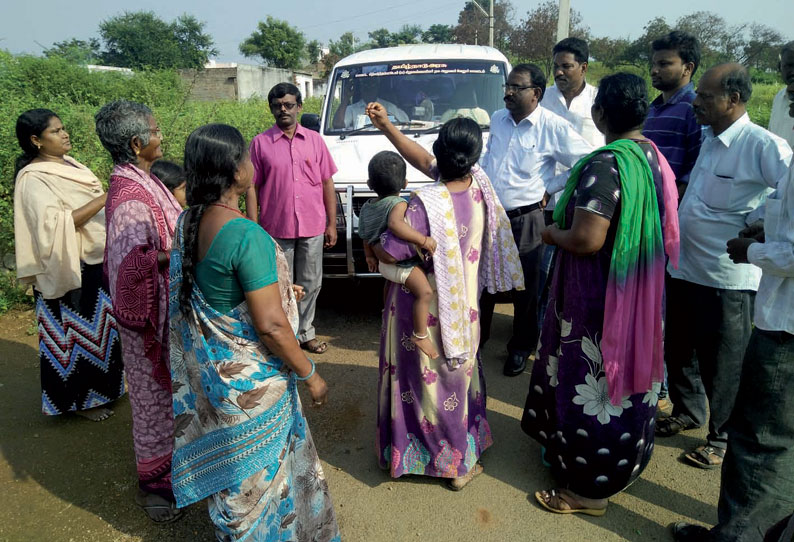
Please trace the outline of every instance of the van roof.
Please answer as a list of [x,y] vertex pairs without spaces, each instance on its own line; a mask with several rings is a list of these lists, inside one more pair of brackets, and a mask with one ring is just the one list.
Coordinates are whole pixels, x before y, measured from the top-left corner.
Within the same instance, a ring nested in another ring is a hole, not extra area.
[[344,58],[337,63],[338,67],[351,65],[381,62],[416,60],[452,59],[488,60],[508,62],[506,57],[497,49],[486,46],[455,44],[423,44],[419,45],[406,45],[394,47],[371,49],[355,53]]

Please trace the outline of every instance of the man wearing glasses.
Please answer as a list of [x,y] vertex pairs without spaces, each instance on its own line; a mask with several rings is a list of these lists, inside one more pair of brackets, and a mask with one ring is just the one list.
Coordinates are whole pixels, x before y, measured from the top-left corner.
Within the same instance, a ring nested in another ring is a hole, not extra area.
[[[538,105],[546,89],[546,77],[538,66],[531,64],[518,64],[509,74],[505,88],[505,108],[494,113],[491,120],[490,135],[487,148],[480,161],[510,219],[524,274],[526,290],[513,292],[514,315],[512,336],[507,345],[508,355],[503,374],[510,376],[521,374],[526,367],[526,360],[536,347],[538,336],[538,299],[540,260],[542,249],[541,232],[544,228],[543,209],[549,195],[563,190],[568,172],[556,173],[557,164],[570,168],[581,158],[594,149],[574,128],[567,120]],[[495,302],[495,297],[484,291],[480,300],[481,346],[488,340]]]
[[277,124],[253,139],[250,145],[250,156],[255,169],[253,181],[247,193],[246,207],[248,217],[259,222],[281,247],[290,266],[293,283],[304,288],[305,296],[298,304],[300,322],[297,336],[302,348],[314,354],[324,353],[328,344],[316,338],[313,323],[317,299],[322,281],[322,251],[335,245],[337,239],[336,222],[336,200],[332,176],[337,169],[328,149],[319,134],[300,126],[297,121],[302,108],[302,98],[299,89],[290,83],[279,83],[271,89],[268,95],[268,104]]

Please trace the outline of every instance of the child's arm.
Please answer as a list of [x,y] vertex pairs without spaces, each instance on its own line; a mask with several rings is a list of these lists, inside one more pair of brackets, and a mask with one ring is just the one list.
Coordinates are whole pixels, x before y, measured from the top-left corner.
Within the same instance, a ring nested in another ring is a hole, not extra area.
[[400,239],[417,245],[423,249],[428,251],[431,255],[435,252],[436,246],[436,242],[430,237],[420,233],[405,222],[405,213],[407,209],[407,202],[402,202],[395,205],[389,213],[388,224],[389,230]]
[[368,269],[371,272],[378,272],[378,260],[371,246],[367,241],[363,241],[363,245],[365,254],[365,258],[367,263]]

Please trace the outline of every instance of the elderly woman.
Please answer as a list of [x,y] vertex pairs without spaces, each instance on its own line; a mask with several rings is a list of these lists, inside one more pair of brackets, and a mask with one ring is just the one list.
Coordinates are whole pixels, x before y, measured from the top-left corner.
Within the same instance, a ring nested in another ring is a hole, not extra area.
[[[389,283],[381,337],[376,450],[381,467],[389,469],[392,477],[417,474],[447,479],[449,489],[460,490],[482,471],[478,457],[493,443],[486,415],[485,388],[479,354],[479,299],[483,287],[493,293],[524,287],[517,250],[505,212],[498,200],[487,176],[476,164],[482,149],[481,131],[476,122],[466,118],[456,118],[443,125],[433,146],[435,157],[400,132],[388,119],[385,108],[379,103],[368,104],[367,112],[374,125],[381,130],[410,164],[438,182],[420,188],[412,195],[405,218],[413,228],[437,241],[437,252],[423,266],[433,291],[427,329],[440,356],[432,360],[411,342],[413,296],[399,284]],[[387,232],[381,237],[382,243],[373,247],[381,260],[404,260],[417,254],[415,247]]]
[[168,294],[169,252],[176,222],[182,209],[171,193],[150,171],[152,163],[161,157],[162,134],[149,108],[136,102],[118,101],[106,105],[96,115],[96,131],[103,145],[111,154],[115,167],[112,172],[106,206],[107,240],[105,262],[115,316],[119,324],[124,362],[133,417],[133,437],[140,488],[136,500],[154,522],[163,523],[177,519],[181,513],[175,508],[171,484],[171,461],[174,433],[170,383],[167,304]]
[[522,422],[522,428],[545,448],[545,457],[560,485],[554,489],[534,493],[541,506],[555,513],[582,513],[598,516],[606,512],[607,500],[637,479],[649,462],[652,453],[657,396],[663,376],[662,322],[665,252],[677,266],[678,248],[677,195],[672,172],[663,156],[640,132],[648,107],[645,81],[634,75],[621,73],[602,78],[592,111],[595,124],[605,136],[607,145],[586,156],[573,169],[554,213],[555,223],[542,232],[545,243],[557,246],[548,303]]
[[23,154],[17,159],[14,198],[14,213],[17,273],[22,282],[33,286],[38,324],[43,413],[51,416],[71,412],[95,421],[103,420],[114,413],[103,406],[119,398],[124,392],[120,345],[108,295],[103,287],[101,263],[105,246],[105,194],[99,180],[90,170],[67,155],[72,147],[69,136],[57,114],[45,108],[25,111],[17,120],[16,133]]
[[297,392],[298,382],[305,384],[316,407],[327,402],[327,386],[296,340],[298,317],[296,290],[299,298],[303,289],[291,286],[288,262],[275,241],[257,223],[244,217],[238,207],[239,198],[250,188],[254,171],[243,136],[229,125],[213,124],[197,128],[186,141],[185,157],[188,209],[179,220],[172,252],[170,310],[173,391],[177,430],[173,475],[174,493],[180,508],[206,498],[218,540],[311,540],[319,542],[339,541],[339,533],[327,485]]

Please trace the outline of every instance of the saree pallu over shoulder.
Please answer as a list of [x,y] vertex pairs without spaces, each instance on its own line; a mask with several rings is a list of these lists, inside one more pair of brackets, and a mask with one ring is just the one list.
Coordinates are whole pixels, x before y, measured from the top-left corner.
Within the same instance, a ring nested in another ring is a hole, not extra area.
[[60,298],[68,292],[81,287],[81,263],[92,265],[101,263],[105,246],[105,223],[104,210],[100,211],[80,227],[75,227],[72,212],[103,194],[102,184],[90,170],[70,157],[64,156],[64,163],[44,162],[31,163],[18,173],[14,189],[14,231],[17,274],[21,282],[32,285],[47,300]]
[[[433,268],[436,279],[441,337],[447,362],[451,368],[455,368],[473,355],[476,349],[469,334],[461,332],[466,329],[469,317],[468,306],[465,301],[466,292],[463,286],[463,256],[460,249],[458,228],[450,192],[442,182],[422,187],[413,193],[421,200],[426,210],[431,236],[439,245],[433,257]],[[473,185],[479,186],[486,207],[485,228],[478,283],[480,287],[494,293],[498,291],[523,290],[524,286],[518,253],[505,212],[498,200],[487,176],[478,165],[472,168]]]
[[[172,483],[177,505],[182,507],[239,484],[257,472],[277,464],[281,459],[296,418],[300,412],[295,377],[280,359],[273,355],[259,339],[244,302],[225,315],[217,312],[206,301],[197,285],[193,287],[188,310],[183,313],[179,298],[182,282],[183,215],[179,220],[171,254],[169,304],[171,333],[174,339],[171,343],[171,372],[175,421],[175,449],[173,459]],[[297,325],[297,305],[288,279],[287,262],[277,249],[282,305],[294,329]]]
[[584,169],[593,157],[600,153],[611,152],[617,162],[620,184],[621,210],[612,251],[605,299],[603,337],[601,345],[611,405],[620,405],[625,395],[644,393],[663,378],[662,318],[660,308],[662,304],[666,255],[675,260],[678,255],[678,224],[676,202],[670,202],[672,191],[671,171],[661,154],[657,152],[662,180],[659,199],[648,157],[636,141],[621,139],[600,148],[580,160],[572,169],[563,194],[554,212],[555,223],[565,229],[566,209]]
[[[109,226],[119,208],[126,202],[138,202],[148,207],[154,220],[155,235],[148,244],[137,244],[122,257],[114,280],[108,281],[115,286],[112,290],[114,316],[121,325],[142,335],[146,358],[152,362],[155,379],[168,390],[170,383],[168,368],[161,362],[162,350],[168,334],[163,332],[165,314],[161,314],[161,286],[168,287],[168,268],[161,269],[157,259],[159,250],[169,250],[176,220],[179,214],[179,208],[173,197],[157,180],[136,167],[126,164],[115,167],[111,176],[106,207],[106,221]],[[106,277],[110,275],[108,252],[112,248],[105,246],[104,270]]]

